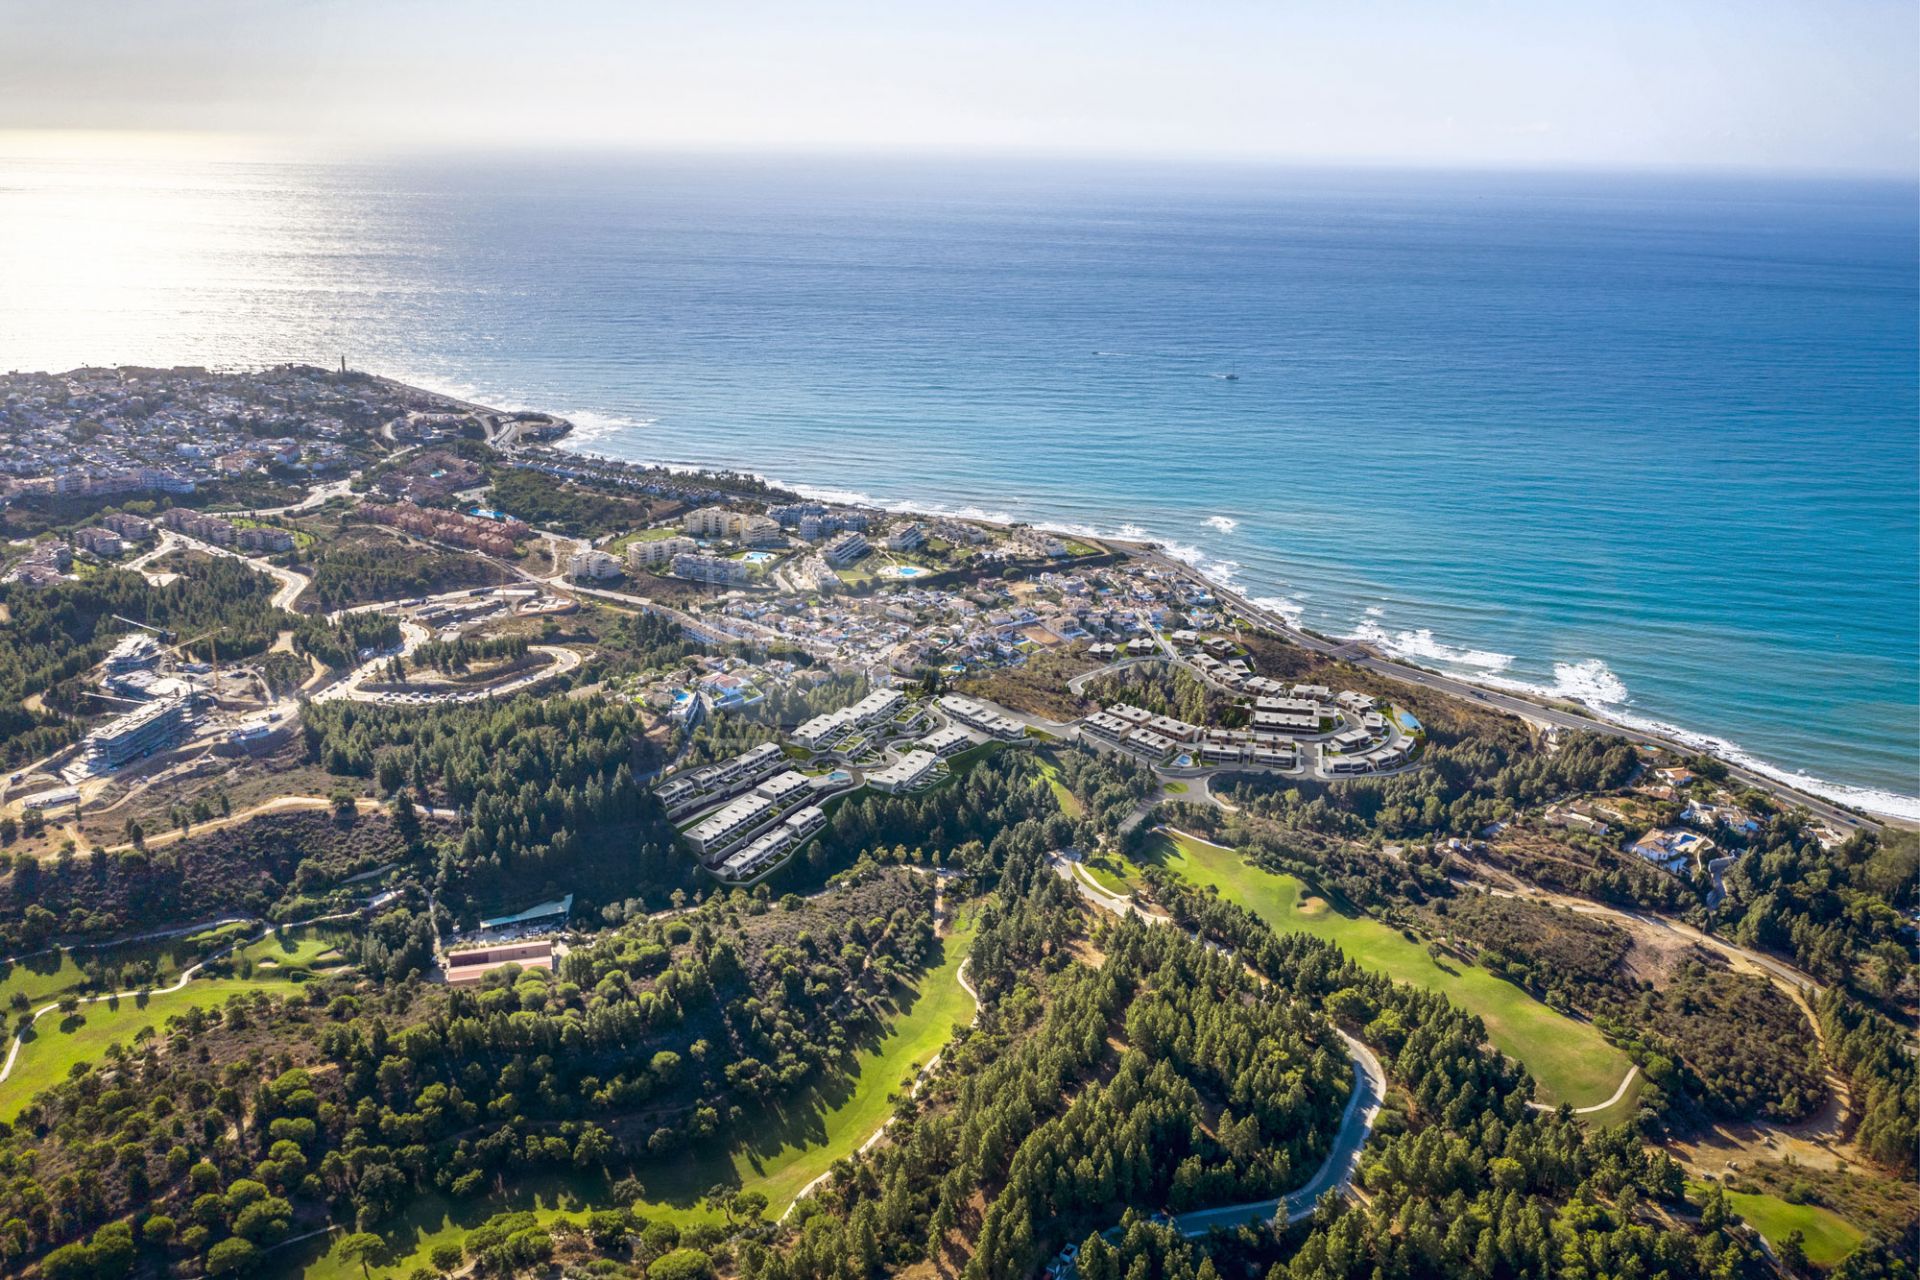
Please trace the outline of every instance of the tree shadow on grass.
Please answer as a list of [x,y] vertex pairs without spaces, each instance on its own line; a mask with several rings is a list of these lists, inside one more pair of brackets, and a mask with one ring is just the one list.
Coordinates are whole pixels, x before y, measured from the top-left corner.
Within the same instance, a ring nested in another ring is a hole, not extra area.
[[[775,1162],[830,1141],[829,1119],[853,1100],[866,1071],[880,1069],[875,1062],[897,1025],[918,1007],[930,976],[945,963],[945,941],[939,941],[911,985],[896,980],[888,994],[871,1002],[879,1020],[850,1035],[846,1050],[832,1064],[821,1067],[795,1095],[753,1111],[737,1130],[730,1145],[711,1144],[705,1150],[681,1152],[660,1161],[643,1162],[632,1171],[642,1182],[648,1199],[675,1209],[691,1209],[712,1187],[740,1188],[746,1177],[763,1178],[773,1175]],[[903,1086],[903,1079],[871,1081],[890,1093]],[[776,1202],[769,1210],[776,1214],[786,1206]],[[902,1067],[902,1078],[912,1068]]]

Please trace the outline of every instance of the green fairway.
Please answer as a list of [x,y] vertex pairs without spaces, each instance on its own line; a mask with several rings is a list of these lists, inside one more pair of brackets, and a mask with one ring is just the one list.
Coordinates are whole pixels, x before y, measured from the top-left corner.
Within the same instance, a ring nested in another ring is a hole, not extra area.
[[152,963],[159,985],[168,985],[182,969],[196,962],[204,953],[204,943],[214,940],[230,940],[253,926],[237,923],[203,930],[190,936],[80,948],[53,950],[28,956],[9,964],[0,965],[0,1007],[10,1006],[14,995],[21,992],[36,1007],[69,990],[77,990],[87,983],[83,965],[99,964],[115,970],[144,963]]
[[1103,890],[1120,896],[1129,893],[1133,882],[1140,874],[1139,866],[1116,851],[1106,851],[1087,857],[1082,865],[1087,873]]
[[1217,888],[1224,897],[1250,909],[1277,930],[1306,932],[1337,945],[1358,963],[1398,981],[1442,992],[1454,1003],[1481,1018],[1495,1047],[1524,1063],[1538,1083],[1541,1101],[1586,1106],[1609,1099],[1630,1067],[1629,1059],[1590,1025],[1559,1014],[1515,986],[1476,966],[1452,958],[1436,959],[1420,944],[1373,918],[1340,912],[1296,877],[1275,874],[1253,866],[1232,851],[1181,835],[1164,832],[1157,837],[1155,852],[1160,864],[1194,883]]
[[[1795,1204],[1770,1194],[1738,1193],[1729,1191],[1726,1197],[1733,1210],[1777,1249],[1795,1229],[1802,1233],[1805,1253],[1810,1262],[1823,1267],[1833,1266],[1850,1254],[1864,1239],[1864,1233],[1823,1205]],[[1688,1181],[1688,1195],[1696,1204],[1701,1203],[1707,1191],[1707,1183]]]
[[232,962],[237,969],[248,964],[253,965],[255,978],[269,976],[300,980],[339,966],[344,961],[336,947],[345,934],[321,926],[273,933],[235,952]]
[[22,1045],[10,1077],[0,1085],[0,1119],[11,1123],[36,1093],[67,1078],[75,1063],[99,1061],[111,1043],[130,1044],[143,1026],[161,1030],[167,1018],[196,1007],[203,1008],[224,1004],[230,996],[260,989],[260,982],[235,979],[195,980],[179,991],[149,995],[143,1002],[138,996],[81,1005],[72,1015],[53,1010],[39,1019],[30,1038]]
[[1035,757],[1040,770],[1062,811],[1070,817],[1083,817],[1086,809],[1082,803],[1060,779],[1058,765],[1049,752],[1042,750]]
[[[974,918],[962,916],[944,940],[939,962],[898,998],[898,1013],[878,1038],[857,1048],[851,1076],[809,1089],[775,1121],[757,1127],[747,1147],[689,1154],[637,1170],[647,1195],[632,1207],[647,1218],[687,1226],[714,1217],[698,1200],[716,1184],[738,1185],[767,1195],[769,1217],[779,1217],[806,1186],[880,1130],[892,1111],[889,1096],[904,1090],[917,1069],[925,1067],[948,1040],[955,1025],[970,1022],[976,1006],[957,978],[978,926]],[[531,1209],[542,1223],[606,1205],[607,1187],[602,1179],[584,1177],[525,1180],[507,1195],[461,1204],[436,1196],[419,1199],[400,1220],[383,1231],[391,1243],[390,1255],[372,1269],[374,1277],[404,1277],[426,1264],[434,1246],[462,1241],[468,1230],[496,1213]],[[292,1268],[305,1280],[361,1280],[361,1266],[329,1251],[323,1254],[304,1253],[305,1265]]]

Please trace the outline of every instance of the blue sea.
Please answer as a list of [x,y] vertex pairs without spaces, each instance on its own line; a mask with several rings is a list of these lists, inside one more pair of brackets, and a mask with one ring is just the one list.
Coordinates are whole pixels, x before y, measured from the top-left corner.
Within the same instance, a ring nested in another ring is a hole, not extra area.
[[318,164],[179,155],[111,160],[43,153],[0,160],[0,365],[349,363],[503,405],[558,410],[582,425],[572,446],[618,457],[749,469],[810,491],[1158,539],[1204,570],[1322,630],[1491,684],[1553,691],[1625,721],[1674,727],[1832,796],[1920,817],[1920,217],[1912,184],[1756,178],[1142,167],[1055,162],[719,157],[444,159]]

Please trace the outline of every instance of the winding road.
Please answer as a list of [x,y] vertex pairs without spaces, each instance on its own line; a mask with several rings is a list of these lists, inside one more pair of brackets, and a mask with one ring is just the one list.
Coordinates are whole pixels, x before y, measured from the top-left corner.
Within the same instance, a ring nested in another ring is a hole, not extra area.
[[[1385,1071],[1368,1046],[1336,1027],[1335,1031],[1346,1045],[1354,1073],[1354,1085],[1329,1154],[1310,1181],[1285,1196],[1174,1215],[1171,1222],[1184,1235],[1197,1238],[1213,1230],[1280,1221],[1295,1222],[1311,1214],[1319,1199],[1330,1189],[1345,1195],[1350,1191],[1361,1153],[1372,1131],[1386,1087]],[[1171,918],[1146,911],[1129,896],[1110,893],[1086,877],[1077,859],[1057,851],[1049,856],[1049,863],[1086,901],[1114,915],[1132,915],[1151,924],[1172,924]]]

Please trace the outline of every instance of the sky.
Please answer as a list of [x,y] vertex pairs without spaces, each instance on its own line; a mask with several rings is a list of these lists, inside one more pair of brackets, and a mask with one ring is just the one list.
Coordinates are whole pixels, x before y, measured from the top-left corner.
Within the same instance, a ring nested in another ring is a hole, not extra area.
[[1920,171],[1920,5],[1911,0],[1346,0],[967,0],[963,3],[709,0],[0,0],[0,131],[60,130],[255,136],[351,150],[441,147],[1003,152],[1488,167],[1713,168],[1911,174]]

